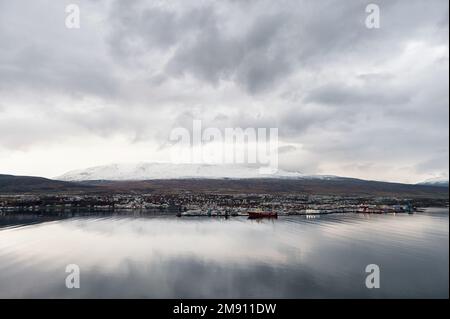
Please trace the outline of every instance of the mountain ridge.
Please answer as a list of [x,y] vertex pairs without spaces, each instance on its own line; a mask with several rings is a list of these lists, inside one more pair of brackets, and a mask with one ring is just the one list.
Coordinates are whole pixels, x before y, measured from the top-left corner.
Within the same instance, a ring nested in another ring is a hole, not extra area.
[[379,196],[411,198],[435,198],[448,199],[448,188],[422,185],[417,185],[371,181],[347,178],[327,179],[266,179],[262,178],[258,179],[173,179],[138,181],[99,181],[77,182],[67,182],[35,177],[0,175],[0,194],[113,194],[152,193],[157,194],[168,193],[175,194],[181,192],[205,193],[240,194],[271,194],[271,193],[350,196]]
[[161,163],[113,163],[115,164],[91,167],[84,169],[70,171],[60,176],[55,179],[66,181],[86,181],[99,180],[122,181],[138,181],[153,180],[176,179],[251,179],[256,178],[294,179],[309,178],[331,179],[340,177],[328,175],[305,175],[298,172],[290,172],[282,170],[278,170],[273,174],[260,174],[260,167],[235,164],[227,164],[223,165],[211,164],[183,164]]
[[92,186],[78,183],[55,180],[42,177],[34,176],[20,176],[5,174],[0,174],[0,193],[25,193],[38,191],[41,192],[57,192],[62,190],[67,191],[78,192],[89,191],[95,187]]
[[179,192],[208,193],[251,194],[267,194],[274,193],[347,196],[379,196],[411,198],[438,198],[449,199],[448,188],[425,185],[419,185],[384,182],[341,177],[327,178],[288,178],[226,179],[197,179],[193,178],[187,179],[159,179],[139,181],[119,181],[95,180],[80,182],[71,182],[55,180],[38,177],[34,177],[7,175],[0,175],[0,194],[90,194],[157,193],[170,193],[175,194]]
[[429,179],[419,183],[416,184],[418,185],[424,185],[438,187],[449,187],[449,180],[444,178],[433,178]]

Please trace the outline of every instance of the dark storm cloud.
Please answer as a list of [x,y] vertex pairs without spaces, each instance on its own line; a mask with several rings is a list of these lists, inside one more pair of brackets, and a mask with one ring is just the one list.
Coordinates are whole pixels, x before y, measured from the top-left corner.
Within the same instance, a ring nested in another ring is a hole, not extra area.
[[111,16],[114,22],[110,40],[112,53],[126,60],[153,50],[174,50],[167,63],[165,71],[170,76],[192,75],[210,85],[216,85],[221,80],[233,81],[242,86],[252,94],[271,89],[297,68],[307,63],[318,62],[328,55],[341,54],[348,50],[355,50],[356,44],[367,41],[363,35],[366,31],[362,24],[364,5],[356,2],[344,7],[338,6],[335,1],[324,1],[312,10],[312,2],[308,1],[304,2],[306,11],[302,5],[294,1],[283,1],[276,3],[265,1],[258,1],[247,3],[225,1],[214,6],[212,2],[179,11],[175,8],[146,7],[143,1],[134,1],[132,6],[124,10],[124,4],[119,0],[113,8]]
[[195,40],[177,48],[174,55],[168,64],[167,69],[170,73],[176,75],[191,74],[210,83],[216,84],[221,80],[230,80],[235,81],[246,88],[250,93],[256,93],[268,88],[291,71],[290,57],[282,52],[283,48],[275,45],[276,39],[283,30],[284,20],[283,14],[260,16],[245,34],[241,34],[231,37],[224,35],[220,27],[216,24],[206,29]]
[[[411,1],[406,12],[403,4],[398,1],[381,1],[380,5],[383,11],[383,28],[375,31],[364,28],[365,10],[366,3],[357,1],[348,2],[343,7],[339,1],[283,1],[275,3],[270,1],[256,1],[250,2],[224,1],[220,3],[200,2],[198,6],[189,6],[185,9],[174,6],[170,7],[146,6],[144,1],[133,1],[133,5],[125,7],[122,1],[115,2],[111,16],[114,23],[110,41],[112,52],[127,59],[143,54],[150,50],[174,50],[167,63],[165,71],[169,76],[192,75],[210,85],[215,85],[221,80],[233,81],[241,85],[253,94],[266,90],[271,90],[294,71],[303,68],[313,68],[316,64],[325,65],[339,61],[347,55],[361,61],[365,53],[369,59],[375,53],[380,59],[396,53],[402,42],[430,31],[435,33],[440,30],[428,30],[432,28],[446,28],[440,21],[445,18],[445,11],[438,11],[444,7],[443,2],[437,2],[435,6],[429,7],[419,1]],[[442,16],[436,21],[431,20],[437,15]]]
[[[309,1],[253,1],[193,2],[183,6],[183,2],[175,1],[163,6],[159,1],[113,1],[111,6],[97,7],[109,16],[98,26],[103,33],[108,34],[107,48],[118,64],[146,57],[152,51],[169,54],[163,70],[165,76],[174,77],[190,74],[209,85],[215,85],[222,80],[232,81],[240,85],[253,94],[272,90],[294,72],[340,62],[348,54],[357,62],[365,58],[373,60],[373,54],[383,57],[394,53],[403,42],[426,34],[431,40],[442,37],[440,30],[447,28],[448,12],[445,1],[434,1],[432,6],[416,0],[409,2],[407,11],[402,1],[379,1],[382,11],[382,28],[374,32],[364,27],[366,2],[352,1],[343,6],[337,0]],[[64,2],[48,10],[42,5],[27,5],[30,14],[14,24],[20,30],[15,30],[11,26],[0,32],[2,42],[1,79],[3,88],[9,85],[39,86],[89,94],[112,95],[117,92],[121,81],[116,75],[102,44],[86,47],[96,41],[87,41],[96,26],[86,23],[85,27],[71,33],[61,27],[62,17],[59,10],[64,10]],[[3,0],[2,25],[12,24],[26,3],[9,5]],[[50,18],[36,27],[36,21],[30,20],[30,16]],[[96,2],[87,7],[88,2],[81,1],[81,8],[94,11]],[[340,99],[343,89],[334,88]],[[21,28],[30,30],[28,35]]]
[[[144,54],[150,51],[161,51],[173,49],[174,53],[170,58],[165,68],[166,75],[179,77],[188,73],[211,85],[216,85],[221,79],[234,80],[246,87],[251,92],[259,91],[290,70],[286,55],[282,53],[283,48],[278,45],[276,39],[283,30],[285,14],[281,12],[270,14],[265,13],[252,21],[246,30],[231,30],[232,35],[226,32],[227,24],[234,23],[232,19],[233,9],[220,13],[212,4],[190,8],[180,12],[161,7],[142,8],[143,1],[134,1],[132,5],[125,10],[122,2],[116,2],[111,15],[114,27],[111,33],[109,41],[113,55],[125,63],[134,56]],[[232,24],[232,28],[240,27]]]

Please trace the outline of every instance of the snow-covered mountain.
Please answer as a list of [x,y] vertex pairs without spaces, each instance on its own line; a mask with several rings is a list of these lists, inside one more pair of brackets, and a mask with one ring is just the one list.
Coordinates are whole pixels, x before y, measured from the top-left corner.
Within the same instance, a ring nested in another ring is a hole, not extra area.
[[418,184],[421,185],[436,186],[443,187],[449,187],[449,180],[444,178],[432,178]]
[[[215,179],[228,178],[233,179],[256,178],[305,178],[306,176],[299,173],[279,170],[274,174],[260,174],[259,167],[251,167],[243,165],[231,164],[222,165],[204,164],[183,164],[161,163],[141,163],[137,164],[115,164],[93,167],[85,169],[71,171],[55,179],[66,181],[110,180],[114,181],[123,180],[143,180],[166,179]],[[319,178],[333,178],[330,176],[322,176]]]

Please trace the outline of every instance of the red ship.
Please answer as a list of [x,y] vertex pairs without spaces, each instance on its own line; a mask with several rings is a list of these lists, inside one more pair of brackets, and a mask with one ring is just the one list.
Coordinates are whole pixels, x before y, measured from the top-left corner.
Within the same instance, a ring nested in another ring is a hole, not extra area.
[[253,219],[260,218],[277,218],[278,216],[279,215],[275,212],[261,211],[251,211],[253,212],[248,212],[249,216],[249,218]]

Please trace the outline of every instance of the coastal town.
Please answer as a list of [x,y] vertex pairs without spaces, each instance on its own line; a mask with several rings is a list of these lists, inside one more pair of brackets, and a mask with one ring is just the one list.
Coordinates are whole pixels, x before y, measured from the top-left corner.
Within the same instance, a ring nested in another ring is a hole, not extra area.
[[46,214],[75,213],[86,214],[102,212],[113,212],[117,213],[129,211],[154,212],[164,214],[174,214],[178,216],[248,216],[250,212],[259,211],[270,212],[277,215],[316,215],[320,214],[353,213],[379,214],[388,213],[413,213],[419,211],[424,207],[448,207],[448,199],[406,198],[388,197],[356,196],[309,195],[297,194],[225,194],[181,192],[174,194],[124,194],[102,195],[69,195],[65,194],[57,195],[0,195],[0,215],[12,214],[16,212]]

